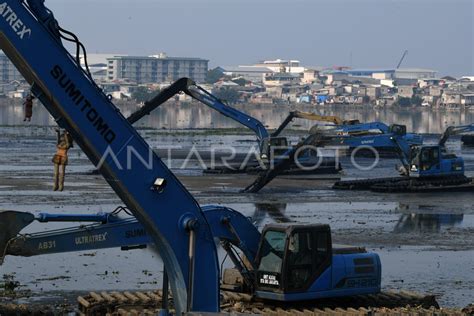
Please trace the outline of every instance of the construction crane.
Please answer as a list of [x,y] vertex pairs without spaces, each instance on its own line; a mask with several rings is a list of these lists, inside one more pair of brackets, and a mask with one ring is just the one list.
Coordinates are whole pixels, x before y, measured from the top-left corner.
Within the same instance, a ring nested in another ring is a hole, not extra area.
[[403,61],[408,53],[408,50],[405,50],[402,55],[402,56],[399,61],[396,67],[396,69],[399,69]]
[[[219,282],[220,274],[215,239],[220,239],[254,296],[271,301],[310,301],[317,298],[375,294],[380,291],[381,265],[377,254],[352,249],[339,252],[332,247],[330,228],[326,225],[267,225],[261,234],[242,213],[223,207],[201,207],[190,193],[167,167],[111,101],[95,84],[89,72],[81,68],[79,54],[72,56],[62,44],[62,40],[73,41],[86,56],[84,46],[74,34],[61,28],[51,11],[45,7],[44,0],[6,0],[0,7],[0,47],[31,86],[32,93],[41,101],[60,127],[68,131],[100,173],[148,234],[160,253],[173,294],[173,301],[177,316],[186,312],[218,312],[220,308]],[[8,227],[9,236],[1,239],[8,245],[14,232],[32,218],[9,212],[4,227]],[[249,269],[232,250],[236,246],[250,263]],[[139,159],[129,161],[131,149],[136,157],[152,157],[146,165]],[[99,244],[109,238],[97,236],[87,239],[88,243]],[[59,246],[53,242],[40,245],[49,249],[55,249]],[[61,213],[54,220],[71,220]]]

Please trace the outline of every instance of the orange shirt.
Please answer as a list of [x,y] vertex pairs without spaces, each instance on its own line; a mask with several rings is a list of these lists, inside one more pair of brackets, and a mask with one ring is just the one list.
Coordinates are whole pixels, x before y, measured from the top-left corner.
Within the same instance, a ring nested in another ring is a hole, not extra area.
[[57,152],[56,154],[63,157],[67,157],[67,152],[72,146],[72,144],[69,139],[67,135],[62,134],[59,138],[58,141],[56,148],[57,146]]
[[56,155],[62,156],[63,157],[67,157],[67,149],[61,148],[58,147],[57,150]]

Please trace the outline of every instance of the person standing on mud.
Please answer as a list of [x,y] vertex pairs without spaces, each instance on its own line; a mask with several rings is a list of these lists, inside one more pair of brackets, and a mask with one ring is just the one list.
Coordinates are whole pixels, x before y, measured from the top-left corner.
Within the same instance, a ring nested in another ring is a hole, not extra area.
[[23,104],[24,106],[24,120],[22,121],[26,121],[30,122],[33,112],[33,103],[34,97],[30,94],[28,94]]
[[59,129],[56,129],[57,137],[57,146],[56,144],[57,151],[52,160],[54,164],[54,178],[53,191],[63,191],[64,187],[65,172],[66,166],[68,163],[68,151],[73,145],[73,141],[71,136],[66,130],[61,134]]

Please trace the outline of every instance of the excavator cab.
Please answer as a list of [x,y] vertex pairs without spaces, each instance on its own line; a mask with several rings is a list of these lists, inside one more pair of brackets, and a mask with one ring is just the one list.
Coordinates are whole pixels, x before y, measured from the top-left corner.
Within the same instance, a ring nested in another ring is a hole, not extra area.
[[282,301],[301,301],[329,297],[357,294],[373,294],[380,291],[381,269],[380,259],[376,254],[368,253],[364,248],[336,245],[332,244],[330,226],[325,224],[293,225],[270,224],[264,228],[255,262],[255,296],[264,299]]
[[289,147],[288,141],[286,137],[268,137],[270,138],[265,138],[262,143],[261,154],[261,158],[264,159],[274,159],[274,158],[283,154],[286,153]]
[[431,146],[412,146],[410,153],[410,176],[418,177],[431,176],[462,175],[464,174],[464,160],[452,153],[448,153],[445,148],[438,145],[433,145]]
[[296,292],[303,292],[310,287],[314,280],[320,276],[331,264],[332,253],[331,240],[331,233],[328,225],[292,225],[288,226],[270,225],[264,229],[257,258],[256,285],[257,292],[281,293]]
[[393,124],[389,126],[389,132],[398,136],[405,136],[407,133],[407,129],[405,125]]
[[344,120],[343,123],[345,125],[356,125],[361,124],[360,120],[356,119],[352,119],[348,120]]

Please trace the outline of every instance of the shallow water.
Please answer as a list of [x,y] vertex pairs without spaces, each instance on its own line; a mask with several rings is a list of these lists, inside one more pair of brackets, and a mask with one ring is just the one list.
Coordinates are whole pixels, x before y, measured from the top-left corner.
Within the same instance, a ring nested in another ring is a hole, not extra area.
[[[214,193],[202,193],[204,189],[192,191],[200,202],[217,204],[222,203],[252,218],[258,227],[274,222],[326,223],[331,225],[335,242],[364,246],[380,255],[383,267],[383,288],[407,289],[439,294],[441,305],[463,307],[474,300],[474,210],[472,206],[472,193],[407,195],[332,191],[327,188],[307,188],[290,195],[269,191],[261,195],[243,196],[238,193],[238,188],[230,188],[223,194],[217,186]],[[89,174],[94,168],[77,147],[72,150],[65,192],[50,192],[51,165],[50,161],[54,146],[53,135],[20,138],[13,137],[24,127],[1,127],[5,134],[0,135],[0,209],[5,209],[37,213],[41,211],[53,213],[83,213],[109,212],[121,203],[104,182],[97,180],[100,176]],[[15,278],[27,288],[37,292],[105,290],[152,289],[161,288],[162,264],[157,255],[149,249],[123,252],[117,249],[88,252],[50,255],[27,258],[7,257],[5,264],[0,267],[0,274],[15,274]],[[179,134],[178,138],[184,149],[194,144],[202,149],[217,141],[243,148],[250,142],[240,142],[241,135],[216,136],[196,133],[192,135]],[[395,159],[384,159],[374,172],[369,173],[353,168],[347,156],[341,161],[345,169],[345,177],[389,176],[396,175]],[[145,133],[146,139],[155,144],[166,145],[175,143],[176,138],[169,134]],[[43,231],[66,227],[72,224],[48,223],[32,223],[23,233]],[[472,171],[474,152],[472,148],[461,147],[458,140],[449,144],[466,158],[468,169]],[[183,172],[192,175],[199,175],[199,166],[195,161]],[[231,185],[233,176],[220,179],[216,184]],[[172,160],[171,167],[179,168],[173,164],[183,162]],[[251,142],[253,137],[248,135],[243,137]]]
[[[256,225],[261,228],[266,224],[275,222],[326,223],[331,225],[335,242],[347,243],[351,238],[351,231],[359,229],[361,234],[370,231],[384,232],[389,238],[401,243],[388,244],[375,238],[370,243],[369,250],[380,254],[383,270],[383,285],[385,289],[402,289],[433,293],[440,296],[440,302],[446,306],[464,306],[471,302],[474,279],[474,250],[445,250],[435,247],[437,234],[444,230],[456,229],[458,233],[474,228],[474,214],[414,214],[403,211],[397,203],[322,203],[258,204],[240,203],[227,205],[252,218]],[[143,250],[121,251],[117,249],[59,254],[26,258],[8,257],[1,269],[2,273],[14,273],[17,280],[33,291],[50,291],[61,290],[68,291],[150,289],[161,287],[162,265],[158,255],[151,249]],[[431,236],[431,243],[421,243],[416,246],[404,246],[399,234],[410,234],[412,239],[427,233]],[[66,225],[57,223],[44,224],[34,223],[25,232],[55,229]],[[92,210],[78,207],[68,207],[68,213],[88,213]],[[408,228],[413,221],[419,222],[423,229]],[[474,242],[473,237],[469,236],[464,242]],[[220,249],[220,259],[224,252]],[[400,230],[401,225],[406,227]]]
[[[262,105],[244,104],[235,107],[261,121],[265,126],[271,129],[278,127],[288,114],[289,110],[295,109],[314,112],[324,115],[338,116],[344,119],[358,119],[363,122],[381,121],[387,124],[405,124],[408,131],[419,133],[439,134],[450,125],[462,125],[474,122],[474,111],[466,110],[434,110],[427,108],[379,108],[375,109],[371,106],[319,106],[298,104],[294,106],[278,105]],[[241,128],[240,124],[199,103],[183,104],[166,103],[136,124],[138,127],[175,129],[202,128]],[[23,111],[20,100],[0,100],[0,126],[23,125]],[[55,125],[53,119],[45,109],[36,102],[34,108],[34,113],[31,125],[48,126]],[[295,129],[308,129],[316,123],[306,120],[295,119],[291,126]],[[121,112],[127,117],[139,108],[133,104],[120,104]]]

